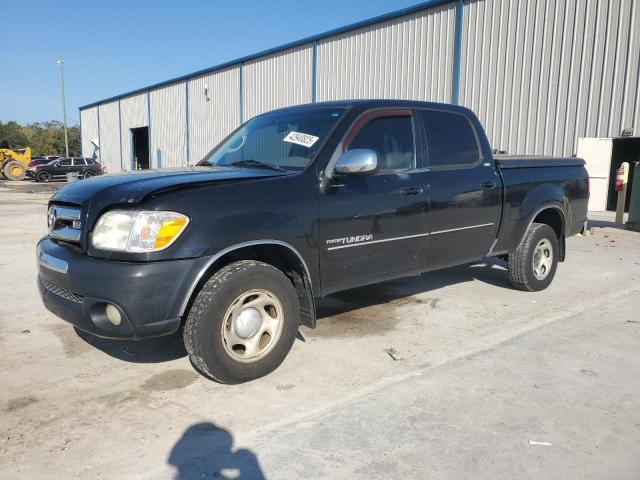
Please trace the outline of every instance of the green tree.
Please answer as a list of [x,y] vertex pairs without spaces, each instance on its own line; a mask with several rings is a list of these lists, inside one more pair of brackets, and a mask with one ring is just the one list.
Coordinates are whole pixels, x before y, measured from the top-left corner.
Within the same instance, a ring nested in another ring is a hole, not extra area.
[[[58,121],[51,121],[34,123],[23,126],[13,121],[5,123],[0,122],[0,143],[5,141],[12,149],[28,147],[32,147],[32,155],[65,155],[64,130],[63,124]],[[80,131],[79,127],[74,125],[68,128],[69,156],[81,156],[81,148]]]
[[0,143],[4,143],[8,144],[8,148],[15,149],[23,148],[28,146],[28,139],[22,127],[16,121],[10,121],[5,123],[0,122]]

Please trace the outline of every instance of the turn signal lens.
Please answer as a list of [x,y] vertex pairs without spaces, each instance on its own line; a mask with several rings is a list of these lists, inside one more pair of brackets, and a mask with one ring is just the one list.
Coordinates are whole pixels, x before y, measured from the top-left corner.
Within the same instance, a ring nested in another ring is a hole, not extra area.
[[169,245],[182,231],[189,221],[186,217],[179,217],[174,219],[164,221],[157,233],[155,241],[155,248],[160,249]]

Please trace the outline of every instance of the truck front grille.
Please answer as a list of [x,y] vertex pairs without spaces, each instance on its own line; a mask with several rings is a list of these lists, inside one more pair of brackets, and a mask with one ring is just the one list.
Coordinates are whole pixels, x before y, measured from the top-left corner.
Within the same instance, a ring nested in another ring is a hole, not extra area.
[[79,243],[81,238],[81,212],[80,208],[71,206],[53,204],[49,207],[48,214],[48,227],[49,235],[55,239],[70,242]]
[[65,288],[59,286],[41,277],[40,280],[45,289],[56,295],[76,303],[82,303],[83,297]]

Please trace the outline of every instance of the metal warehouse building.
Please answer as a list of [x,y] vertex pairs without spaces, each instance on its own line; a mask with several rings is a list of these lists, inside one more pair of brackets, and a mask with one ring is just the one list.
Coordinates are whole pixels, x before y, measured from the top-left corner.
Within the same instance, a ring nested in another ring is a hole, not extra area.
[[[515,154],[574,155],[582,148],[581,156],[610,156],[596,168],[603,179],[591,172],[597,187],[608,192],[609,173],[625,156],[640,154],[640,143],[617,146],[617,139],[640,141],[640,124],[640,0],[433,0],[417,6],[374,18],[81,107],[80,112],[83,156],[98,155],[108,172],[195,164],[224,137],[243,122],[263,112],[290,105],[349,98],[401,98],[457,103],[471,108],[484,124],[493,148]],[[605,139],[610,143],[580,143],[579,138]]]

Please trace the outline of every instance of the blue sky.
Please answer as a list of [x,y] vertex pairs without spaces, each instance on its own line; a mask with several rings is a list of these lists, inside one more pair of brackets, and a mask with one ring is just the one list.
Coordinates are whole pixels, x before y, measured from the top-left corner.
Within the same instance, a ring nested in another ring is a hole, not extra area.
[[3,73],[0,77],[0,121],[14,120],[24,123],[62,118],[59,75],[56,59],[65,59],[65,81],[69,124],[78,123],[78,106],[214,65],[351,23],[417,4],[423,0],[298,0],[206,1],[64,0],[58,1],[0,0],[0,10],[3,21],[3,31],[0,46]]

